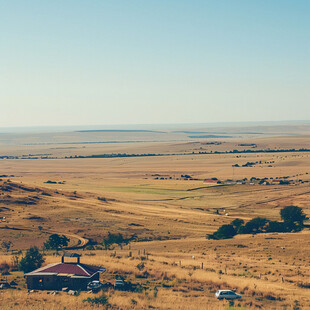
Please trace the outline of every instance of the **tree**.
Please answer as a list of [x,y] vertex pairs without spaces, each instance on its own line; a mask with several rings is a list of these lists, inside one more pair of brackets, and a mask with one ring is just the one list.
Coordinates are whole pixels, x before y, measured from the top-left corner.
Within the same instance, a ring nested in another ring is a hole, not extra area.
[[307,218],[305,214],[303,212],[302,208],[295,206],[288,206],[281,209],[280,213],[282,220],[286,223],[291,226],[292,224],[296,225],[296,222],[299,226],[303,227],[303,222],[308,219]]
[[41,267],[45,260],[42,254],[40,253],[38,248],[36,247],[32,247],[27,250],[25,257],[23,257],[19,263],[19,270],[24,271],[22,272],[26,273],[30,272],[36,269]]
[[136,237],[134,236],[133,236],[129,238],[124,238],[122,234],[118,233],[119,234],[114,234],[109,232],[107,237],[103,239],[102,245],[103,243],[103,245],[106,250],[110,248],[111,245],[116,244],[120,246],[122,249],[123,244],[127,244]]
[[242,231],[242,233],[248,234],[249,233],[260,233],[266,231],[266,225],[269,221],[267,219],[259,217],[255,217],[257,218],[254,218],[245,224],[244,228]]
[[211,235],[208,235],[209,239],[227,239],[232,238],[236,235],[236,231],[233,225],[222,225],[216,232]]
[[289,231],[287,225],[284,224],[286,223],[274,221],[270,221],[267,228],[267,232],[278,232],[282,233],[283,232],[287,232]]
[[238,230],[240,227],[240,226],[244,224],[244,221],[241,219],[237,218],[231,222],[231,226],[232,224],[237,232]]
[[288,185],[291,183],[287,180],[280,180],[279,184],[282,185]]
[[61,236],[57,234],[51,234],[49,238],[44,244],[44,246],[48,251],[49,249],[58,251],[59,249],[67,246],[70,240],[70,239],[63,235]]

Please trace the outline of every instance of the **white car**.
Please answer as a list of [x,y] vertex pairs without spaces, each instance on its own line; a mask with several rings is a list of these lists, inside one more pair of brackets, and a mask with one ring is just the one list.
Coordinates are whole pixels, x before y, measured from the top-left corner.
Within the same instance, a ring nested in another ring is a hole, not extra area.
[[121,279],[117,279],[115,280],[114,289],[120,290],[124,290],[125,286],[125,282]]
[[240,299],[242,296],[230,290],[218,290],[215,294],[216,298],[221,299],[231,300],[236,299]]
[[101,282],[97,280],[95,280],[93,281],[89,283],[88,282],[87,289],[92,291],[94,292],[97,292],[101,290],[102,286],[103,286]]

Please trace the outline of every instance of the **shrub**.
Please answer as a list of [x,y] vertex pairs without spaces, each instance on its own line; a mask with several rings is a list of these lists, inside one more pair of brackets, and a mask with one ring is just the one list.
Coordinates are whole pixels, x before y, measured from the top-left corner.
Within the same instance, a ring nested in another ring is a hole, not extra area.
[[139,271],[141,271],[145,268],[145,264],[142,262],[140,263],[136,266]]
[[10,274],[9,272],[11,269],[11,267],[8,263],[4,262],[5,263],[1,263],[0,266],[0,271],[2,275],[6,275]]
[[2,249],[3,247],[6,251],[7,252],[8,252],[12,245],[12,242],[10,241],[6,241],[6,240],[1,243]]
[[108,301],[108,297],[104,294],[103,294],[99,297],[93,297],[95,298],[88,297],[88,298],[83,300],[83,302],[87,302],[94,305],[107,305]]

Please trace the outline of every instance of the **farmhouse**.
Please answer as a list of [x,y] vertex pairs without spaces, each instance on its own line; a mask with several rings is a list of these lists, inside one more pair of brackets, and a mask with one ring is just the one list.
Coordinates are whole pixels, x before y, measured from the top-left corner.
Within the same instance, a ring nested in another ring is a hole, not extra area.
[[[59,263],[50,264],[26,274],[25,275],[27,286],[28,289],[49,290],[60,290],[65,287],[69,289],[76,290],[86,290],[87,284],[94,280],[99,280],[99,274],[105,271],[103,267],[95,265],[88,265],[80,263],[80,255],[75,253],[65,253],[62,257],[62,261]],[[76,258],[76,262],[65,262],[65,257]]]

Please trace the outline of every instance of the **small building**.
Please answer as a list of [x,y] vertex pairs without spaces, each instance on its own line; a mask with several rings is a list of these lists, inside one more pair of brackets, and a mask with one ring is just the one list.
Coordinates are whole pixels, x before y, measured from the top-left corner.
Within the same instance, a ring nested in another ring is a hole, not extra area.
[[217,180],[213,179],[204,179],[203,183],[213,184],[217,184],[221,182],[220,181],[216,179]]
[[[104,272],[105,270],[103,267],[95,265],[89,265],[80,263],[80,255],[75,253],[64,253],[64,254],[60,263],[53,263],[35,270],[26,274],[25,275],[27,287],[28,289],[45,290],[60,290],[65,287],[72,290],[86,290],[88,283],[94,280],[99,280],[99,274]],[[66,257],[72,258],[76,258],[76,262],[65,262]]]

